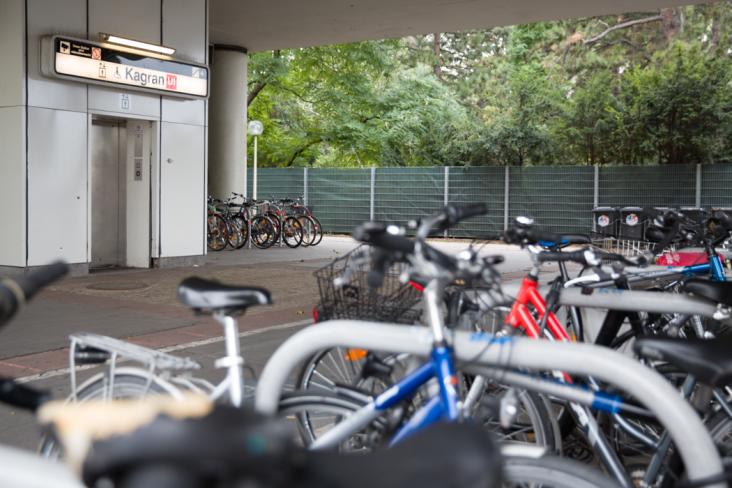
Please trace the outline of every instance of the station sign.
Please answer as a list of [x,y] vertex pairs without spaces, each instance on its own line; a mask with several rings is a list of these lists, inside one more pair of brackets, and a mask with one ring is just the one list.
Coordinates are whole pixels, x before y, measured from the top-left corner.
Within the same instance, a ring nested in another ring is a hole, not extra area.
[[149,56],[136,50],[112,47],[104,44],[62,36],[53,36],[42,39],[42,72],[48,76],[97,84],[110,85],[130,89],[188,98],[207,98],[209,89],[209,70],[206,66],[164,57]]

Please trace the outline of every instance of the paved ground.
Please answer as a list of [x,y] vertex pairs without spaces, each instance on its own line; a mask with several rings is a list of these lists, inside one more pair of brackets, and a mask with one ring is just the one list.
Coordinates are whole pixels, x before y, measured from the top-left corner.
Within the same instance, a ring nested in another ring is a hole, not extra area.
[[[59,399],[68,395],[68,374],[62,369],[68,366],[68,335],[81,330],[108,335],[155,348],[177,347],[176,354],[189,355],[203,364],[202,376],[214,380],[221,374],[212,367],[223,346],[223,342],[211,342],[221,335],[220,326],[207,316],[196,316],[176,300],[176,285],[186,277],[194,275],[218,279],[224,282],[262,286],[271,290],[274,302],[273,306],[254,308],[241,320],[242,348],[247,361],[258,373],[276,347],[310,319],[312,307],[318,301],[318,290],[312,274],[314,270],[352,249],[357,244],[348,237],[328,237],[316,248],[225,251],[209,255],[203,266],[170,269],[105,271],[84,276],[66,278],[43,292],[0,334],[0,375],[21,378],[36,387],[48,389]],[[0,442],[33,449],[38,439],[37,427],[30,415],[0,407]],[[491,244],[481,249],[484,254],[503,254],[507,258],[500,271],[515,276],[530,265],[525,252],[510,246]],[[451,254],[467,247],[468,241],[440,241],[434,244]],[[84,370],[79,377],[84,378],[100,370]]]

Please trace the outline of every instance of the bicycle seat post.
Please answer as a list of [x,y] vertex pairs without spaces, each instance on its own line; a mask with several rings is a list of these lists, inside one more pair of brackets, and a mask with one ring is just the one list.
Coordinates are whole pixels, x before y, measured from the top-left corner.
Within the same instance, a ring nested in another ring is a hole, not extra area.
[[238,329],[238,324],[235,318],[223,311],[214,312],[214,318],[223,326],[226,350],[226,356],[217,360],[214,365],[218,368],[227,368],[227,377],[226,381],[228,388],[231,404],[237,407],[241,406],[243,398],[243,357],[241,356]]

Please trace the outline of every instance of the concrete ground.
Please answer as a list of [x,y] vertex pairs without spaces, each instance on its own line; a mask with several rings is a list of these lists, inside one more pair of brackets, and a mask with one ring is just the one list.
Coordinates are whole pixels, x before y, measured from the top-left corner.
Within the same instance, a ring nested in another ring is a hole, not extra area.
[[[311,309],[318,300],[318,290],[313,271],[354,248],[357,244],[349,237],[327,236],[319,246],[312,248],[224,251],[210,254],[201,266],[165,269],[107,271],[66,278],[40,293],[24,311],[0,332],[0,376],[15,377],[36,387],[50,390],[55,398],[64,398],[68,393],[68,336],[75,332],[84,331],[107,335],[154,348],[174,348],[175,354],[191,356],[203,365],[201,376],[213,380],[221,373],[213,368],[213,361],[221,354],[223,343],[218,341],[222,328],[208,316],[196,316],[176,299],[176,287],[183,278],[196,275],[234,284],[263,286],[272,292],[274,305],[254,308],[240,320],[241,344],[247,362],[258,374],[273,351],[288,337],[311,321]],[[37,445],[38,430],[30,414],[0,406],[0,442],[32,449]],[[508,277],[517,277],[531,265],[524,250],[500,244],[486,244],[480,252],[484,254],[503,254],[507,259],[499,268]],[[437,240],[435,246],[454,254],[467,247],[469,241]],[[100,371],[96,368],[79,373],[82,379]]]

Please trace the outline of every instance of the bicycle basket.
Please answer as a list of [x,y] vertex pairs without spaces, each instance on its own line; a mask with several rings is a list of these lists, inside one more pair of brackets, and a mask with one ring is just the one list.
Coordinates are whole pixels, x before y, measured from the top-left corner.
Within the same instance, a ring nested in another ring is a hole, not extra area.
[[[383,282],[379,288],[371,288],[367,281],[370,265],[371,247],[362,245],[313,273],[318,283],[321,302],[318,306],[319,318],[324,320],[333,319],[351,319],[410,324],[417,322],[421,316],[421,309],[417,307],[422,293],[409,284],[400,283],[400,277],[406,265],[399,263],[391,265],[385,274]],[[346,276],[346,282],[336,284],[335,279],[342,279]]]

